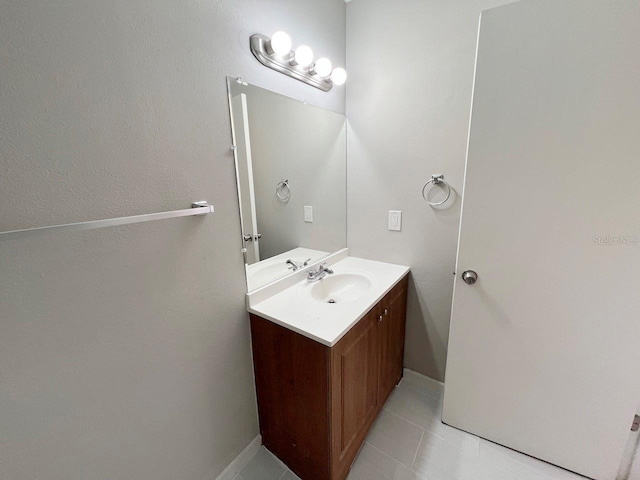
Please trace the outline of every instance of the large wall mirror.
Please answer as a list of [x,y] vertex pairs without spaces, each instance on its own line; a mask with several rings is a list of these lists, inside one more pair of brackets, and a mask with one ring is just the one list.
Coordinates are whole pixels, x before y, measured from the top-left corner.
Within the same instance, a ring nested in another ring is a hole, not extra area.
[[255,290],[346,246],[346,121],[344,116],[246,83],[236,79],[227,78],[228,87],[242,231],[239,240],[245,259],[248,291]]

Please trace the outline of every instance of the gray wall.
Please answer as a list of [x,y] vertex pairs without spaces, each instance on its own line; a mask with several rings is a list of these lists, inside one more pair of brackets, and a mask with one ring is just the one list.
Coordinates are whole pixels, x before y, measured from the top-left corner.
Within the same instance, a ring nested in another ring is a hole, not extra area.
[[[262,236],[259,243],[261,260],[277,255],[298,247],[333,252],[346,247],[346,122],[344,116],[249,86],[247,99],[258,229]],[[288,202],[282,202],[276,197],[275,187],[284,177],[289,180],[291,195]],[[313,206],[313,223],[304,222],[304,206]]]
[[224,75],[242,75],[246,80],[338,112],[344,112],[344,87],[325,94],[263,67],[249,54],[248,35],[286,29],[297,43],[305,42],[340,65],[344,65],[345,4],[340,0],[304,0],[182,2],[163,0],[64,1],[4,0],[0,12],[0,231],[12,229],[183,208],[193,200],[207,199],[216,205],[216,213],[203,218],[186,218],[85,232],[65,233],[0,242],[0,475],[4,479],[213,479],[258,434],[247,316],[244,310],[245,279],[239,239],[240,228]]
[[[458,193],[462,187],[471,101],[478,22],[481,10],[511,2],[503,0],[402,0],[391,2],[384,0],[354,0],[347,5],[348,114],[348,244],[351,255],[409,265],[413,268],[410,288],[405,363],[407,367],[441,381],[444,376],[460,208],[459,196],[451,209],[437,211],[428,206],[421,197],[421,188],[433,173],[441,173]],[[403,232],[387,231],[387,210],[403,210]]]

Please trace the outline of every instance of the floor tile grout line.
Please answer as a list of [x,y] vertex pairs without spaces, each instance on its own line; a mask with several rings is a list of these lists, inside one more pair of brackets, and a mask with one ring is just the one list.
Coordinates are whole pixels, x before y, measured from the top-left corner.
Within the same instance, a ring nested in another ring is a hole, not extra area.
[[413,459],[410,468],[413,470],[417,457],[419,451],[423,441],[425,433],[425,431],[423,428],[422,434],[415,453],[413,457]]
[[394,457],[388,454],[388,453],[369,442],[365,441],[368,445],[381,453],[385,456],[392,460],[394,462],[400,465],[404,465],[403,463],[398,460]]
[[427,385],[425,381],[425,383],[421,383],[420,381],[413,381],[406,376],[405,376],[401,379],[404,383],[419,387],[423,389],[429,390],[429,391],[441,396],[443,396],[443,392]]
[[425,428],[411,421],[398,413],[392,411],[385,408],[383,408],[383,412],[387,413],[399,418],[413,426],[414,426],[423,430],[427,430]]
[[[383,409],[384,412],[395,416],[405,421],[415,427],[419,428],[430,435],[431,435],[464,453],[464,450],[461,446],[457,445],[435,433],[424,427],[420,425],[414,423],[408,419],[399,414],[389,410]],[[477,440],[476,445],[476,452],[475,457],[479,457],[479,444],[480,438],[472,434],[468,434],[471,438],[475,438]]]
[[428,396],[441,402],[444,402],[443,394],[429,389],[409,382],[404,385],[400,385],[396,388],[405,388],[416,394]]
[[365,443],[372,448],[376,450],[386,457],[387,457],[391,460],[399,465],[409,469],[411,472],[416,474],[419,478],[419,480],[427,480],[427,476],[426,478],[422,473],[416,471],[412,468],[408,467],[404,464],[388,454],[379,448],[369,442],[365,440],[364,444]]
[[414,382],[409,381],[405,381],[405,386],[406,384],[408,389],[414,387],[421,390],[428,392],[428,394],[435,396],[439,396],[442,400],[444,396],[445,395],[441,392],[421,384]]

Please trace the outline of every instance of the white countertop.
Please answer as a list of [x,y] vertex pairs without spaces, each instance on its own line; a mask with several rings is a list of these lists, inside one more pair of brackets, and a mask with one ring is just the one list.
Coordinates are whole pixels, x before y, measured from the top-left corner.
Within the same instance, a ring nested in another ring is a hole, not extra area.
[[354,273],[364,275],[370,280],[371,286],[363,296],[350,301],[332,304],[311,300],[306,293],[314,284],[308,284],[305,278],[256,304],[249,302],[248,311],[328,346],[333,346],[410,271],[409,267],[352,257],[347,257],[331,265],[335,275]]

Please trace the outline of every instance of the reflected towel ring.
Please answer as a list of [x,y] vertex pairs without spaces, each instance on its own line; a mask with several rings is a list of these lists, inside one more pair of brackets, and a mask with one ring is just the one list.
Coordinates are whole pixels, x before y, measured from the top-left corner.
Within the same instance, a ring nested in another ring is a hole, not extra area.
[[276,195],[281,202],[285,203],[289,201],[291,194],[291,192],[288,179],[284,179],[276,185]]
[[[431,179],[427,182],[425,184],[422,189],[422,195],[424,199],[429,205],[433,207],[440,206],[447,202],[451,195],[451,188],[449,184],[444,180],[444,175],[439,174],[437,175],[432,175]],[[431,184],[436,185],[445,185],[447,192],[445,199],[439,202],[430,202],[425,193],[426,188]]]

